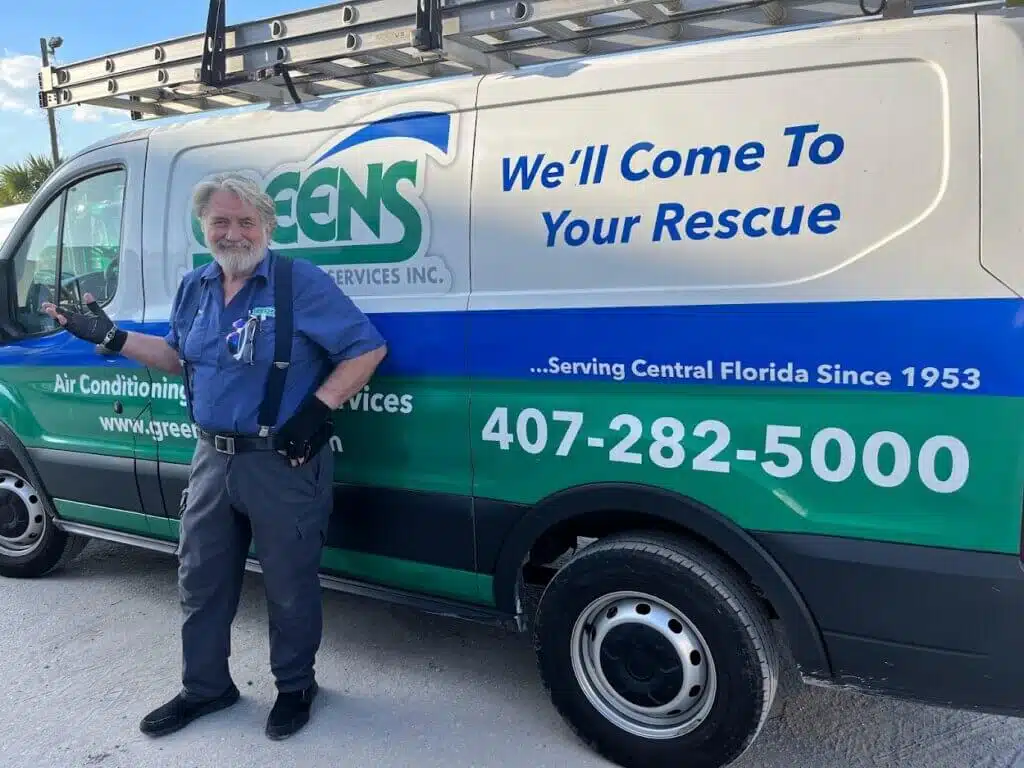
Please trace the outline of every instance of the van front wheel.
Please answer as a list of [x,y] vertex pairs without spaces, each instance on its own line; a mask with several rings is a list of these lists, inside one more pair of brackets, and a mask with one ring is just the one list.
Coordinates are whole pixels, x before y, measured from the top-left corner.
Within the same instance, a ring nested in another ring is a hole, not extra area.
[[775,640],[765,612],[734,568],[713,553],[685,539],[659,534],[624,534],[603,539],[582,549],[557,573],[541,597],[534,632],[541,677],[557,711],[586,743],[623,768],[723,768],[748,750],[764,724],[776,693],[779,662]]
[[89,539],[72,536],[56,528],[47,510],[41,494],[25,477],[16,459],[0,451],[0,576],[27,578],[40,577],[69,561],[82,551]]

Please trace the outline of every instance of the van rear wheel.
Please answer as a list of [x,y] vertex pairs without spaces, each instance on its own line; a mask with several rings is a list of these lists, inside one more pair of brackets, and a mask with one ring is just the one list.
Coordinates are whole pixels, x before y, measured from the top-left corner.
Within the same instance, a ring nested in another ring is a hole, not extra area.
[[736,570],[713,552],[680,537],[644,533],[612,536],[583,548],[557,573],[541,597],[534,632],[541,677],[557,711],[585,742],[623,768],[723,768],[738,759],[753,743],[767,718],[777,689],[779,656],[767,615]]
[[0,453],[0,575],[7,577],[33,578],[43,576],[79,554],[89,539],[70,535],[56,528],[40,492],[25,476],[18,462],[13,456]]

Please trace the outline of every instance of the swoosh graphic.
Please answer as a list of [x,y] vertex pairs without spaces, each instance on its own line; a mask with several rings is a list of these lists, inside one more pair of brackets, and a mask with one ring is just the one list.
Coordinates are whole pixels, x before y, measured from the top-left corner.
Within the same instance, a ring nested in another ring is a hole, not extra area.
[[447,153],[449,144],[450,114],[421,111],[404,113],[385,118],[364,126],[329,149],[312,163],[311,167],[346,149],[373,141],[386,138],[407,138],[422,141]]

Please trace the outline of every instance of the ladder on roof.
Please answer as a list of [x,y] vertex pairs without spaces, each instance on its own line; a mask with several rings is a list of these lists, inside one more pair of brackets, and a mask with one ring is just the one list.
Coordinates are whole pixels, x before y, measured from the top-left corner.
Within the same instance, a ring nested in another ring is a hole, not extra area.
[[81,104],[129,111],[133,119],[196,113],[251,104],[296,102],[370,87],[470,73],[487,73],[588,55],[636,50],[657,45],[869,16],[882,18],[961,8],[975,10],[978,5],[939,0],[903,0],[350,0],[228,26],[225,22],[225,0],[210,0],[206,31],[60,66],[44,66],[39,73],[39,106],[46,110]]

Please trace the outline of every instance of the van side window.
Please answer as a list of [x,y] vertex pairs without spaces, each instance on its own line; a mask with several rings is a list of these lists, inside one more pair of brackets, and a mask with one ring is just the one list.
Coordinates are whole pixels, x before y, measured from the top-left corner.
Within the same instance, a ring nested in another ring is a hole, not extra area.
[[108,304],[117,288],[121,233],[121,213],[126,177],[124,171],[116,171],[86,178],[67,190],[60,249],[61,277],[66,297],[80,303],[85,293],[91,293],[100,305]]
[[40,309],[45,302],[81,304],[85,293],[91,293],[101,305],[109,303],[117,287],[121,234],[121,213],[126,177],[125,172],[118,170],[90,176],[67,188],[46,207],[20,245],[13,258],[17,301],[14,318],[25,334],[33,335],[54,330],[58,324]]

